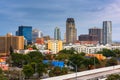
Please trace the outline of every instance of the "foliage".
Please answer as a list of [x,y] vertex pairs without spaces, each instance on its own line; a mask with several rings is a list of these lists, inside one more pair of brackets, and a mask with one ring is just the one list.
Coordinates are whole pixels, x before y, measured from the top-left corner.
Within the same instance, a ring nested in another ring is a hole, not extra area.
[[113,53],[115,54],[115,57],[120,58],[120,50],[119,49],[115,49],[114,51],[113,49]]
[[23,72],[27,78],[29,78],[33,75],[34,71],[34,70],[31,65],[25,65],[23,68]]
[[14,53],[10,56],[12,56],[12,64],[13,66],[22,67],[22,66],[27,64],[30,63],[31,60],[29,56],[21,54],[15,53]]
[[61,72],[63,72],[61,74],[63,75],[68,73],[68,69],[64,67],[63,67]]
[[112,58],[107,60],[106,65],[107,66],[113,66],[118,64],[117,61],[117,59],[113,57]]
[[112,74],[108,76],[106,80],[119,80],[120,79],[120,75],[118,74]]
[[66,68],[54,67],[53,70],[50,71],[49,74],[50,77],[56,76],[63,75],[68,73],[68,69]]
[[67,59],[67,61],[70,57],[71,56],[73,55],[71,54],[60,53],[58,54],[57,55],[55,59],[58,60],[62,60],[63,61]]
[[72,48],[68,50],[66,49],[62,49],[64,50],[59,51],[59,53],[72,54],[74,54],[78,52],[73,48]]
[[44,59],[47,60],[53,60],[55,56],[56,55],[50,54],[45,54]]
[[113,51],[105,48],[101,51],[98,51],[97,54],[103,54],[103,56],[110,57],[115,57],[115,55]]
[[82,64],[83,64],[84,57],[79,54],[74,54],[74,55],[70,57],[69,62],[70,64],[71,62],[71,64],[74,68],[75,70],[75,65],[77,65],[78,69],[81,65]]
[[31,47],[36,50],[38,50],[36,46],[34,45]]
[[0,74],[4,73],[3,72],[1,68],[0,69]]
[[37,71],[39,75],[39,77],[43,75],[41,74],[47,72],[46,67],[44,64],[40,63],[38,64],[37,65]]
[[81,56],[85,56],[86,53],[82,52],[80,54]]
[[36,62],[37,63],[42,62],[43,58],[43,56],[40,52],[36,51],[34,51],[27,54],[31,59],[31,62]]
[[85,58],[83,64],[88,68],[86,69],[91,69],[94,65],[94,67],[98,64],[100,64],[100,62],[96,57],[93,57],[89,58]]
[[8,80],[3,74],[3,72],[1,68],[0,69],[0,80]]
[[8,80],[8,78],[7,78],[2,74],[0,74],[0,80]]

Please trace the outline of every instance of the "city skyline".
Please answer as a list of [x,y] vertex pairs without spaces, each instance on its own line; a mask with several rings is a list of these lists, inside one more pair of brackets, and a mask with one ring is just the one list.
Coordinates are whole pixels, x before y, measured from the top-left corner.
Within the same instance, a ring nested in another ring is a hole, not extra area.
[[[77,36],[81,35],[79,34],[84,34],[89,31],[88,30],[88,29],[95,26],[101,28],[102,28],[102,22],[105,21],[112,21],[113,31],[113,41],[120,41],[119,37],[120,37],[119,33],[120,27],[119,29],[120,22],[119,24],[120,18],[120,5],[119,7],[120,1],[118,0],[96,0],[92,1],[86,0],[59,0],[61,1],[51,0],[42,1],[36,0],[30,0],[22,1],[24,0],[19,1],[11,0],[12,1],[6,0],[1,0],[0,5],[1,3],[0,16],[0,27],[1,25],[0,31],[0,35],[4,35],[9,32],[11,32],[14,34],[18,27],[18,26],[22,25],[29,26],[33,26],[33,28],[36,28],[42,31],[44,35],[49,35],[53,37],[55,35],[53,34],[55,26],[60,26],[62,39],[66,29],[66,23],[65,23],[67,18],[71,17],[75,19],[77,31]],[[52,4],[49,4],[50,3]]]

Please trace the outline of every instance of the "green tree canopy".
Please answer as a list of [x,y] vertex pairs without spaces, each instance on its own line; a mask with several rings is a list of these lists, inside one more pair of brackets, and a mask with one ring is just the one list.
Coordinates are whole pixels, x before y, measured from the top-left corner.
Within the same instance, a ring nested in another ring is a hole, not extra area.
[[120,80],[120,75],[118,74],[112,74],[108,76],[106,80]]
[[[79,54],[74,54],[74,55],[70,57],[69,62],[70,62],[74,63],[72,64],[71,64],[74,68],[75,70],[75,67],[76,64],[77,66],[79,69],[82,63],[83,65],[84,57]],[[75,65],[72,65],[74,64],[75,64]]]
[[34,74],[34,70],[31,65],[25,65],[23,68],[23,72],[27,78],[29,78]]
[[97,54],[103,54],[103,56],[110,57],[115,57],[115,55],[113,51],[105,48],[101,51],[98,51]]
[[118,64],[117,61],[118,60],[114,57],[112,57],[112,58],[107,60],[106,65],[107,66],[113,66]]
[[32,51],[34,52],[31,52],[27,54],[31,59],[32,62],[36,62],[37,63],[42,62],[43,58],[43,56],[41,52],[37,51]]

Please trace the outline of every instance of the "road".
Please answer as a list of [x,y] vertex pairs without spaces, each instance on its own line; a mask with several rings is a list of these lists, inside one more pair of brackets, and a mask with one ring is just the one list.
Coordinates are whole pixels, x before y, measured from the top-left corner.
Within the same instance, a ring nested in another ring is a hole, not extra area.
[[[113,70],[102,72],[88,75],[82,76],[77,77],[77,80],[91,80],[89,79],[93,80],[97,80],[94,78],[97,78],[103,76],[110,75],[111,74],[120,73],[120,69],[113,69]],[[76,78],[71,78],[69,79],[65,79],[68,80],[76,80]]]

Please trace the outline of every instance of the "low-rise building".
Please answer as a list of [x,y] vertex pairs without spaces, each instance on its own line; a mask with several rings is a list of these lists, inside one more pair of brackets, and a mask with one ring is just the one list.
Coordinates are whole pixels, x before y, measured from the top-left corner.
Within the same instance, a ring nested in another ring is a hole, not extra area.
[[104,56],[102,55],[104,54],[86,54],[85,56],[91,57],[95,57],[99,60],[103,60],[107,58]]
[[103,46],[105,45],[101,45],[93,46],[95,45],[91,46],[79,45],[70,45],[68,46],[64,46],[64,49],[68,49],[73,48],[80,53],[80,52],[89,53],[87,54],[91,53],[95,53],[99,51],[102,51],[104,48],[112,50],[119,49],[120,51],[120,46],[115,46],[107,45]]

